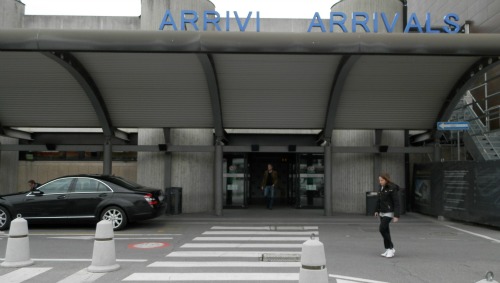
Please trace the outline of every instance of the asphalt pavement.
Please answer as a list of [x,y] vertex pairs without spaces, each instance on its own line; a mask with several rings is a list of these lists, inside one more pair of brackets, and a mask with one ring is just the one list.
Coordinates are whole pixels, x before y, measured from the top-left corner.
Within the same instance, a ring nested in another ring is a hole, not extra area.
[[[130,225],[126,230],[115,232],[114,238],[116,262],[121,266],[117,271],[101,273],[89,273],[86,268],[92,264],[95,225],[29,225],[30,258],[34,260],[34,265],[18,268],[0,267],[0,282],[174,282],[298,282],[300,263],[298,258],[303,244],[314,233],[324,246],[327,271],[331,282],[345,283],[360,282],[370,283],[479,282],[489,270],[500,275],[500,233],[498,229],[454,221],[442,220],[414,213],[404,213],[398,223],[392,223],[390,227],[396,251],[395,258],[385,258],[380,256],[384,249],[382,239],[378,231],[378,221],[375,217],[356,214],[337,214],[326,218],[321,210],[282,208],[267,210],[260,207],[224,210],[222,217],[207,213],[170,215]],[[0,260],[4,261],[8,235],[8,231],[0,235]]]

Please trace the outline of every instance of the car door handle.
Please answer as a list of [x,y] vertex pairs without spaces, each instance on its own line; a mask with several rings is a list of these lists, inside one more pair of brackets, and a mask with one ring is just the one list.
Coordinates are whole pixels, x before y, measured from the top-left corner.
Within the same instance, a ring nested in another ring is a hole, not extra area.
[[98,196],[100,197],[106,197],[107,195],[107,193],[103,193]]
[[66,197],[66,195],[61,195],[56,198],[58,199],[65,199]]

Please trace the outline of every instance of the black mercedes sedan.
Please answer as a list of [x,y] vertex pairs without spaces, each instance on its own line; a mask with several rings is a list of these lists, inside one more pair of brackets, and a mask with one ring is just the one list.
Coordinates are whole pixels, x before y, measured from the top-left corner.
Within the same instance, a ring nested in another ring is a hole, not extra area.
[[9,228],[10,223],[13,218],[22,217],[30,223],[40,222],[47,223],[55,223],[81,221],[90,221],[97,222],[101,220],[111,220],[114,230],[123,229],[128,223],[157,217],[165,213],[167,206],[163,190],[145,187],[119,177],[106,175],[72,175],[54,179],[38,187],[32,191],[0,196],[0,230],[5,230]]

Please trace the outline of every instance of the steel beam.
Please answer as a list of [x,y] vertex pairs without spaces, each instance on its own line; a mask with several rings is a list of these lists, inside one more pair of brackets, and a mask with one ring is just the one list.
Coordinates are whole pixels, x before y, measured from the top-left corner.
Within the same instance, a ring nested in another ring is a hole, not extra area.
[[54,51],[50,52],[41,52],[47,57],[51,59],[63,67],[80,85],[86,94],[93,107],[103,131],[104,135],[110,137],[123,137],[123,132],[116,136],[115,130],[112,125],[110,117],[104,101],[102,98],[100,91],[95,82],[90,74],[77,58],[73,56],[70,52],[62,51]]
[[332,134],[334,123],[335,116],[345,83],[352,68],[360,57],[359,55],[346,55],[342,57],[342,58],[336,72],[334,79],[332,83],[331,91],[328,105],[323,132],[323,138],[329,143],[331,142]]
[[40,51],[69,50],[75,52],[88,52],[171,53],[183,52],[196,53],[223,53],[298,54],[357,54],[376,55],[381,54],[392,55],[483,56],[500,56],[500,34],[438,34],[418,33],[414,34],[396,33],[335,33],[309,33],[305,31],[301,33],[280,32],[266,33],[248,32],[244,33],[226,32],[174,32],[107,30],[67,30],[45,29],[1,29],[0,34],[0,51]]
[[207,82],[211,101],[213,121],[216,139],[221,141],[226,142],[226,139],[224,133],[221,104],[220,92],[217,75],[213,58],[211,54],[198,54],[197,56],[203,68]]

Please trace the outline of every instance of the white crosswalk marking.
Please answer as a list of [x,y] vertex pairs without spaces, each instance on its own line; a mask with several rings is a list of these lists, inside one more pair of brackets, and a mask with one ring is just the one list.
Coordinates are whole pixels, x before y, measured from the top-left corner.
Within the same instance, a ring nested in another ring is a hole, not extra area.
[[357,278],[339,275],[331,274],[328,276],[335,279],[336,277],[337,283],[389,283],[387,282],[378,281],[367,279]]
[[[162,273],[154,272],[134,273],[127,277],[123,281],[149,282],[154,281],[169,282],[173,281],[220,282],[235,282],[242,281],[269,282],[298,281],[301,264],[300,259],[301,248],[304,242],[310,239],[311,234],[319,235],[318,226],[213,226],[209,231],[203,232],[201,236],[194,238],[191,243],[186,243],[180,247],[180,250],[172,252],[166,255],[166,260],[153,262],[146,267],[151,268],[164,268]],[[340,283],[388,283],[363,279],[329,274]]]
[[148,267],[256,267],[260,268],[283,267],[295,267],[300,268],[300,262],[261,262],[257,261],[253,262],[245,261],[247,262],[227,261],[223,261],[191,262],[176,262],[163,261],[150,264]]
[[8,273],[4,275],[0,276],[0,282],[5,283],[20,283],[30,279],[39,275],[51,269],[51,267],[46,268],[26,267],[25,268],[21,268]]
[[248,244],[234,243],[227,244],[221,243],[199,244],[192,244],[188,243],[181,246],[181,248],[301,248],[303,244]]
[[278,231],[283,230],[283,231],[290,230],[318,230],[318,226],[261,226],[257,227],[241,226],[238,227],[234,226],[214,226],[210,229],[213,230],[267,230],[269,231],[274,230]]
[[249,235],[247,234],[256,235],[304,235],[309,236],[314,233],[316,237],[317,236],[319,235],[319,231],[308,231],[310,232],[296,231],[291,232],[289,231],[208,231],[203,233],[203,235]]
[[88,272],[86,268],[85,268],[69,276],[64,279],[57,282],[58,283],[68,283],[89,282],[93,282],[95,281],[104,275],[106,274],[104,273],[94,273]]
[[274,241],[300,241],[304,242],[310,239],[309,237],[197,237],[192,240],[195,241]]
[[[260,258],[263,254],[268,253],[273,253],[273,251],[180,251],[176,252],[172,252],[165,257],[212,257],[214,258],[223,257],[248,258],[246,257],[255,258]],[[279,251],[279,254],[290,255],[300,253],[298,252],[293,252]]]
[[122,280],[125,281],[199,281],[218,282],[223,281],[227,282],[242,281],[255,281],[259,282],[264,281],[293,281],[297,282],[299,279],[299,272],[295,273],[135,273]]
[[[302,244],[309,239],[312,233],[318,234],[318,227],[306,226],[214,226],[208,231],[181,246],[178,250],[167,255],[165,261],[158,261],[146,266],[150,268],[162,268],[166,273],[134,273],[122,281],[190,281],[231,282],[244,281],[269,282],[298,281],[299,271],[301,264],[297,259],[300,255]],[[265,254],[273,257],[274,261],[262,260]],[[296,261],[285,261],[288,257]],[[231,272],[226,272],[229,268]]]

